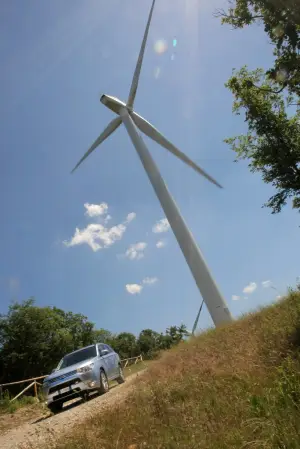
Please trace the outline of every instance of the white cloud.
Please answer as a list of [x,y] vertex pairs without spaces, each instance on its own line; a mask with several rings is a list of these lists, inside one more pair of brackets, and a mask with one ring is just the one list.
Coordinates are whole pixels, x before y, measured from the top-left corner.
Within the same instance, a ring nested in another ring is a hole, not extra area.
[[158,249],[162,248],[166,246],[166,242],[162,240],[160,240],[156,243],[156,246]]
[[140,294],[143,288],[143,286],[139,284],[126,284],[126,286],[125,287],[128,293],[133,295]]
[[96,205],[98,204],[93,204],[85,203],[84,206],[86,209],[85,215],[91,217],[106,215],[108,210],[108,206],[106,202],[105,204],[103,201],[103,203]]
[[159,281],[157,277],[147,277],[145,278],[144,278],[141,284],[126,284],[125,287],[128,293],[133,295],[140,294],[145,286],[151,286]]
[[278,302],[281,298],[282,300],[282,295],[281,297],[280,295],[276,297],[276,299]]
[[257,288],[257,284],[254,282],[250,282],[252,283],[248,283],[250,284],[248,285],[243,289],[243,293],[248,294],[252,294]]
[[126,230],[126,226],[122,224],[117,225],[110,228],[107,228],[101,224],[89,224],[86,228],[82,229],[76,228],[74,235],[70,241],[64,241],[64,244],[69,247],[84,244],[88,244],[91,248],[95,252],[101,249],[110,247],[112,245],[117,241],[121,239],[123,235]]
[[146,277],[142,282],[144,283],[142,284],[148,285],[152,285],[158,282],[158,278],[156,277]]
[[143,258],[144,256],[144,250],[146,249],[147,245],[147,243],[145,242],[138,242],[140,243],[133,244],[128,248],[124,256],[131,260],[139,260]]
[[107,227],[107,223],[113,218],[107,214],[108,208],[108,204],[104,202],[98,205],[87,203],[83,204],[86,209],[85,215],[90,216],[88,217],[104,216],[104,224],[97,223],[93,223],[82,229],[76,228],[73,237],[68,241],[66,240],[63,242],[65,246],[70,247],[83,244],[87,244],[95,252],[104,248],[107,248],[111,246],[117,241],[121,239],[128,225],[137,215],[133,212],[128,214],[124,222],[111,227]]
[[132,212],[128,214],[126,220],[127,223],[129,223],[135,219],[136,217],[136,213]]
[[267,288],[271,287],[272,283],[270,280],[267,280],[262,282],[262,287]]
[[170,225],[167,219],[165,218],[160,220],[152,227],[153,234],[154,233],[163,233],[168,231],[170,227]]
[[232,300],[234,301],[236,301],[240,300],[240,296],[234,295],[232,295]]

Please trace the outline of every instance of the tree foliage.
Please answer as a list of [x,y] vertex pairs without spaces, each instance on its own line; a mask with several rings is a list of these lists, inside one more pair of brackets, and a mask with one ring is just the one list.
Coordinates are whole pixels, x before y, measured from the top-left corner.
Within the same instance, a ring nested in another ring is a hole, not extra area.
[[232,92],[234,96],[233,112],[239,114],[244,111],[249,133],[225,140],[237,154],[237,159],[249,159],[251,171],[261,172],[264,181],[275,186],[276,192],[265,205],[271,208],[273,213],[279,213],[289,198],[293,198],[293,207],[300,210],[300,55],[300,2],[295,0],[236,0],[231,2],[228,12],[218,11],[217,15],[222,17],[222,23],[229,24],[235,28],[242,28],[253,23],[258,22],[262,24],[274,48],[274,65],[267,70],[259,69],[251,71],[244,67],[238,71],[234,70],[233,75],[229,80],[226,85]]
[[166,335],[171,338],[171,345],[176,344],[177,344],[184,339],[184,337],[188,335],[187,329],[185,325],[183,324],[180,326],[173,326],[169,327],[166,331]]
[[142,353],[145,358],[154,358],[160,350],[168,349],[177,344],[188,334],[184,325],[170,327],[165,334],[160,334],[150,329],[143,330],[137,338],[133,333],[124,332],[114,334],[105,329],[95,329],[94,323],[90,322],[84,315],[67,312],[55,307],[38,307],[32,298],[23,302],[10,305],[6,315],[0,315],[0,383],[6,383],[47,374],[53,369],[64,355],[75,350],[93,343],[102,342],[109,344],[117,351],[122,359],[138,356]]
[[70,352],[80,347],[93,343],[93,324],[88,321],[86,317],[80,314],[75,314],[56,308],[35,306],[33,298],[20,304],[16,303],[10,306],[7,315],[0,315],[0,382],[7,382],[37,376],[49,373],[62,357],[66,353]]
[[131,358],[136,356],[139,355],[139,350],[137,346],[137,340],[135,335],[131,333],[127,332],[123,332],[119,334],[118,334],[113,338],[109,341],[110,345],[114,348],[115,351],[119,353],[121,359]]

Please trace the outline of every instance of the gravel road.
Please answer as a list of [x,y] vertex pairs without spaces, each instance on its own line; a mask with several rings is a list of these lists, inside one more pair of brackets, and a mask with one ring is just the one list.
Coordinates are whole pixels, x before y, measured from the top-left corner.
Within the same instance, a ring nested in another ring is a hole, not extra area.
[[78,405],[74,404],[69,408],[56,415],[44,418],[34,422],[27,423],[17,428],[8,431],[0,436],[0,449],[40,449],[45,446],[49,449],[54,448],[56,441],[71,432],[74,427],[81,423],[86,419],[92,416],[100,410],[104,410],[123,400],[132,392],[134,383],[136,377],[142,375],[142,372],[127,377],[126,382],[121,385],[113,387],[108,393],[102,396],[97,396],[84,403]]

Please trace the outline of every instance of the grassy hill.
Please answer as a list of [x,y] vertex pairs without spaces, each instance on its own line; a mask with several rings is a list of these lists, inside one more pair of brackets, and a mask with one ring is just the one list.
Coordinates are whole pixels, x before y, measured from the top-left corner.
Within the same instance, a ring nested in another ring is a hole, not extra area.
[[78,429],[69,442],[62,441],[59,447],[65,449],[143,449],[186,449],[201,448],[205,449],[260,448],[296,449],[300,447],[300,292],[292,292],[287,298],[269,307],[247,316],[226,327],[209,331],[165,354],[159,361],[155,362],[137,382],[134,394],[125,402],[118,405],[107,413],[95,416]]

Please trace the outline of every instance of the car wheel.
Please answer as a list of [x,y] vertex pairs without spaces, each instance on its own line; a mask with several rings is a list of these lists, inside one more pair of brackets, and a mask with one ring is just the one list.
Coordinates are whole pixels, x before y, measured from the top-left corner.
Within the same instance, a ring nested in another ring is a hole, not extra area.
[[101,369],[100,372],[100,385],[99,392],[100,394],[104,394],[108,392],[109,390],[109,386],[107,377],[104,371],[104,370]]
[[61,402],[55,402],[48,405],[49,410],[53,413],[55,414],[61,411],[63,407],[63,403]]
[[122,367],[119,364],[119,374],[117,378],[116,377],[116,381],[120,384],[124,383],[125,381],[125,379]]

